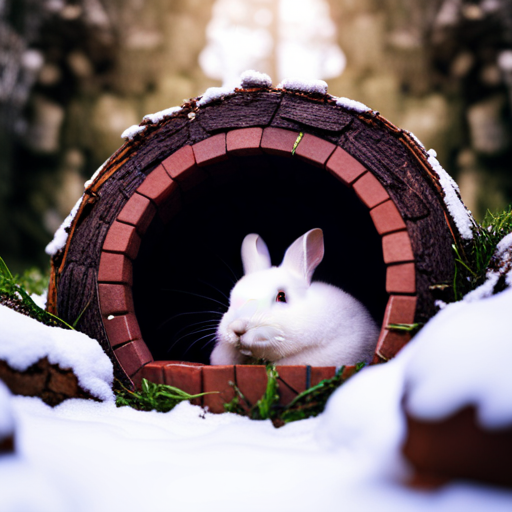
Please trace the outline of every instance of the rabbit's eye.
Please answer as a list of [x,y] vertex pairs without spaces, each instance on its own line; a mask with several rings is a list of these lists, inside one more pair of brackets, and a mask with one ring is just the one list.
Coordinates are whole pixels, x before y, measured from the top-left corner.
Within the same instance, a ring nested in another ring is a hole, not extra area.
[[286,297],[286,295],[284,291],[279,291],[276,297],[276,302],[281,302],[285,303],[287,302]]

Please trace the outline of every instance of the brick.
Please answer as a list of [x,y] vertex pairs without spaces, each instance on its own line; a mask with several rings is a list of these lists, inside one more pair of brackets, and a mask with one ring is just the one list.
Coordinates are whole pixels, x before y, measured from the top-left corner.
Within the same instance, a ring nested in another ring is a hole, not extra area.
[[135,227],[130,225],[115,221],[114,220],[108,232],[103,245],[103,251],[123,253],[132,260],[134,260],[138,253],[141,243],[141,239],[137,232]]
[[284,156],[292,156],[292,151],[295,143],[299,135],[299,132],[270,127],[266,127],[263,131],[261,143],[261,147],[264,152]]
[[118,315],[128,313],[134,311],[132,292],[131,287],[126,285],[108,284],[99,283],[98,287],[101,311],[103,316],[106,317],[109,315]]
[[136,340],[120,346],[115,349],[114,353],[122,368],[130,377],[136,374],[141,368],[145,364],[153,361],[152,355],[146,345],[142,340]]
[[416,310],[417,300],[416,296],[395,295],[391,295],[388,300],[383,322],[384,327],[391,323],[396,324],[400,323],[409,324],[414,323]]
[[227,152],[239,156],[247,156],[261,154],[262,152],[260,145],[263,129],[259,127],[251,127],[253,128],[248,128],[233,130],[227,133],[226,140],[226,144]]
[[251,405],[254,405],[264,395],[267,384],[267,380],[266,367],[262,365],[237,365],[235,370],[236,376],[236,383],[241,392]]
[[386,190],[372,173],[367,172],[355,181],[352,185],[356,193],[361,200],[368,208],[372,208],[389,199],[389,196]]
[[346,380],[351,377],[356,373],[356,366],[354,365],[346,365],[343,370],[341,376],[343,380]]
[[336,367],[310,367],[310,380],[309,387],[317,385],[320,381],[334,377],[336,372]]
[[123,254],[115,253],[111,253],[103,251],[101,256],[98,273],[98,281],[100,282],[123,283],[131,286],[133,283],[133,272],[131,260]]
[[156,213],[156,208],[150,199],[136,192],[132,196],[127,202],[121,211],[116,220],[125,223],[135,226],[139,234],[143,236],[147,230]]
[[407,324],[414,323],[417,300],[417,296],[391,295],[388,302],[384,316],[383,323],[384,328],[381,332],[376,349],[376,355],[383,360],[388,360],[396,356],[396,355],[411,338],[411,335],[405,331],[398,331],[385,329],[390,324],[394,324],[403,323]]
[[407,395],[403,401],[405,412],[406,434],[402,448],[402,452],[408,463],[416,474],[415,483],[430,486],[442,484],[444,480],[464,480],[500,486],[510,492],[512,485],[512,473],[510,469],[510,459],[512,455],[512,429],[510,425],[493,430],[482,427],[478,418],[479,414],[476,406],[470,404],[452,412],[452,414],[433,420],[416,418],[407,411]]
[[[198,394],[202,392],[202,371],[203,365],[195,365],[184,363],[167,363],[163,368],[164,383],[178,388],[192,395]],[[202,397],[190,401],[195,405],[202,405]]]
[[128,313],[130,314],[115,316],[112,318],[104,318],[103,322],[111,346],[114,347],[132,340],[141,339],[142,337],[139,325],[135,316],[133,313]]
[[412,250],[411,241],[407,231],[400,231],[383,236],[382,239],[383,256],[385,264],[394,263],[412,261],[414,260],[414,255]]
[[416,282],[415,267],[414,263],[406,263],[402,264],[392,265],[387,267],[386,276],[386,291],[389,293],[401,293],[408,294],[406,293],[414,294],[416,291]]
[[370,210],[370,214],[374,223],[376,229],[379,234],[382,235],[392,232],[406,229],[405,223],[394,203],[392,200],[388,200]]
[[374,365],[379,364],[386,362],[387,361],[376,352],[375,352],[372,360],[370,363],[370,365]]
[[279,394],[280,398],[279,403],[286,405],[292,401],[297,395],[306,389],[306,377],[307,367],[303,365],[292,365],[288,366],[278,366],[277,371],[279,375]]
[[318,167],[324,167],[327,161],[336,148],[335,145],[318,137],[305,133],[296,149],[295,155]]
[[204,170],[198,167],[195,160],[194,151],[190,145],[188,145],[181,148],[162,162],[162,165],[165,169],[171,178],[178,182],[183,191],[186,191],[203,182],[208,176]]
[[224,160],[228,158],[226,151],[226,133],[220,133],[195,144],[192,147],[197,165],[201,166],[210,165]]
[[178,188],[178,184],[173,180],[170,177],[163,165],[161,164],[156,169],[151,172],[137,190],[138,193],[152,200],[159,206],[165,203],[169,198]]
[[326,168],[334,175],[347,185],[349,185],[368,170],[358,161],[341,148],[338,146],[326,164]]
[[221,393],[215,393],[203,396],[203,405],[208,408],[210,412],[216,413],[220,413],[224,412],[224,403],[230,402],[234,398],[235,394],[233,387],[229,384],[235,382],[235,367],[232,365],[225,366],[203,366],[203,392],[214,391],[218,391]]
[[400,350],[411,340],[411,334],[406,331],[392,331],[387,329],[383,329],[378,340],[376,348],[376,354],[381,358],[386,361],[395,357]]
[[163,370],[165,362],[161,361],[153,361],[143,366],[140,371],[141,376],[151,382],[159,384],[165,384]]

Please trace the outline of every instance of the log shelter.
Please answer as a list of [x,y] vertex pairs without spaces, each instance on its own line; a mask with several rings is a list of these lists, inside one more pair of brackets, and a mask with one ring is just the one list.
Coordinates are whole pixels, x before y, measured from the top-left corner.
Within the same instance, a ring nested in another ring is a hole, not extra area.
[[[389,324],[425,323],[436,311],[432,286],[452,281],[454,268],[452,245],[461,238],[444,201],[445,193],[422,145],[408,131],[397,128],[375,111],[349,108],[327,94],[267,87],[245,87],[203,104],[199,98],[189,101],[170,115],[145,119],[88,184],[71,226],[65,246],[53,256],[48,310],[73,324],[79,317],[77,328],[97,340],[114,363],[116,377],[126,385],[139,385],[141,378],[176,385],[190,392],[217,390],[223,393],[204,397],[203,403],[218,412],[234,392],[228,383],[235,382],[247,395],[256,397],[266,384],[265,369],[260,366],[209,366],[214,323],[227,308],[226,296],[241,272],[240,244],[248,232],[258,232],[268,244],[274,264],[278,264],[288,244],[309,229],[320,226],[325,233],[326,255],[314,278],[340,286],[363,302],[381,327],[373,364],[389,360],[410,340],[410,333],[389,328]],[[287,367],[278,367],[284,403],[305,388],[333,375],[335,368]]]

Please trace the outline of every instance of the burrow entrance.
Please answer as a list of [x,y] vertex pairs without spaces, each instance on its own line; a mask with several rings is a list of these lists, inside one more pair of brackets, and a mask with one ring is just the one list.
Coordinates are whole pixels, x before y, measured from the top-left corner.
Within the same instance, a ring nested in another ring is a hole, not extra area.
[[252,232],[260,234],[268,245],[275,265],[280,263],[287,247],[298,237],[313,227],[321,227],[324,231],[326,249],[324,260],[315,273],[315,280],[325,281],[340,287],[364,303],[378,324],[382,324],[388,296],[386,292],[386,268],[382,253],[382,243],[366,207],[352,190],[328,172],[297,159],[268,155],[237,157],[203,168],[210,177],[183,197],[183,206],[166,226],[157,216],[146,233],[133,266],[133,295],[135,312],[143,338],[155,360],[180,360],[207,363],[214,344],[215,325],[228,306],[228,296],[234,282],[243,275],[239,248],[245,235]]

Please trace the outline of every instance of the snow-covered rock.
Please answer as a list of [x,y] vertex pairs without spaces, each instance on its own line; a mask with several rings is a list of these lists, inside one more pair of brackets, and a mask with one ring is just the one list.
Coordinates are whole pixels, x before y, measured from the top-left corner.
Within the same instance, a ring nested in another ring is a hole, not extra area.
[[76,376],[81,387],[95,397],[101,400],[113,400],[112,384],[113,380],[113,367],[111,361],[103,351],[99,343],[82,333],[44,325],[29,317],[20,314],[0,304],[0,360],[5,361],[12,370],[22,372],[46,357],[50,364],[58,365],[61,369],[71,369]]
[[475,302],[463,301],[448,305],[440,312],[418,333],[413,342],[415,352],[408,364],[405,373],[405,387],[407,391],[406,409],[416,418],[427,420],[441,420],[468,405],[475,405],[481,426],[489,429],[512,426],[512,374],[510,367],[512,350],[512,288],[498,294]]

